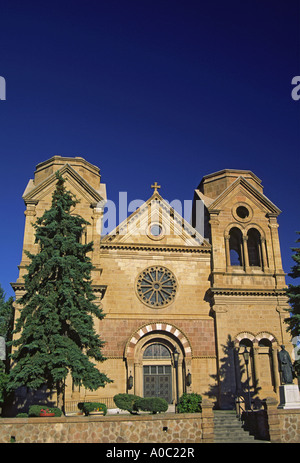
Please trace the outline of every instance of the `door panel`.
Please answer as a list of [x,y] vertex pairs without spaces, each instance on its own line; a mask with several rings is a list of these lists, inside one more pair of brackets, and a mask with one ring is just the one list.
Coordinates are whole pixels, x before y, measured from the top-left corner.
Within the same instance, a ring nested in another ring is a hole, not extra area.
[[168,403],[172,403],[172,389],[171,368],[170,366],[160,365],[152,366],[144,366],[144,397],[157,397],[164,398]]

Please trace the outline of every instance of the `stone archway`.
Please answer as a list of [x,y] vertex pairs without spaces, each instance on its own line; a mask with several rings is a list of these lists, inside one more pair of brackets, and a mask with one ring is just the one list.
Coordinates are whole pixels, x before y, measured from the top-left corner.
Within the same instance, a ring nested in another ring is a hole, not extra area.
[[[143,326],[133,333],[129,339],[125,348],[125,357],[127,365],[127,378],[132,375],[133,379],[133,387],[128,392],[141,396],[154,392],[150,389],[145,387],[145,381],[151,383],[158,391],[158,396],[168,397],[168,403],[175,403],[178,392],[179,397],[186,389],[186,373],[188,369],[191,374],[191,367],[192,351],[190,343],[184,333],[172,324],[165,323],[161,322],[148,324]],[[161,357],[151,358],[145,356],[146,349],[154,345],[159,345],[170,354]],[[179,352],[178,371],[178,391],[177,391],[176,372],[173,355],[175,349]],[[169,389],[166,392],[166,384]]]
[[[269,332],[263,331],[256,334],[248,332],[240,332],[235,338],[234,343],[237,362],[238,367],[236,373],[240,390],[242,389],[241,385],[245,377],[245,367],[243,361],[243,354],[244,346],[246,346],[250,353],[249,370],[251,386],[253,390],[253,394],[261,398],[275,395],[278,389],[279,382],[278,363],[277,355],[278,353],[278,344],[274,335]],[[240,374],[243,369],[244,371],[243,375]]]

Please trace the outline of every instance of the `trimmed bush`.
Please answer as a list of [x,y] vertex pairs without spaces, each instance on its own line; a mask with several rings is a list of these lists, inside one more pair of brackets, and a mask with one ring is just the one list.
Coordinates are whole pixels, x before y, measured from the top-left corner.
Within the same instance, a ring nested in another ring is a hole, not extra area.
[[177,406],[177,411],[180,413],[196,413],[201,412],[201,407],[202,397],[200,394],[194,393],[182,393],[184,394],[180,397],[179,402]]
[[54,416],[59,417],[62,415],[62,411],[59,408],[55,407],[50,407],[46,405],[33,405],[29,407],[29,411],[28,416],[32,417],[36,417],[40,416],[40,413],[44,411],[45,411],[48,413],[54,413]]
[[168,403],[165,399],[161,398],[153,397],[150,397],[146,398],[141,398],[136,402],[137,407],[143,411],[148,411],[154,414],[157,413],[166,412],[168,408]]
[[121,393],[114,396],[114,401],[117,407],[121,409],[121,410],[125,410],[131,413],[132,414],[136,414],[138,411],[137,403],[141,398],[138,396],[131,394]]
[[103,416],[107,414],[107,407],[105,404],[98,402],[84,402],[81,408],[87,417],[91,412],[103,412]]

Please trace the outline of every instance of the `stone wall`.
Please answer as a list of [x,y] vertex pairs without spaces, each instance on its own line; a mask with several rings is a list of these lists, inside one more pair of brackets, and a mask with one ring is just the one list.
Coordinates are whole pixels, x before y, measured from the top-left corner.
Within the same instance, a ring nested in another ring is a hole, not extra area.
[[199,443],[207,441],[203,435],[202,414],[183,414],[145,415],[133,416],[129,415],[57,417],[15,418],[4,418],[0,420],[0,443],[7,443],[11,442],[22,443],[111,443],[119,444],[126,443]]
[[290,409],[288,410],[279,410],[279,418],[281,433],[281,443],[300,443],[300,409]]
[[278,403],[275,399],[271,398],[267,398],[266,404],[267,404],[268,423],[269,429],[270,441],[273,443],[300,443],[300,409],[277,409]]

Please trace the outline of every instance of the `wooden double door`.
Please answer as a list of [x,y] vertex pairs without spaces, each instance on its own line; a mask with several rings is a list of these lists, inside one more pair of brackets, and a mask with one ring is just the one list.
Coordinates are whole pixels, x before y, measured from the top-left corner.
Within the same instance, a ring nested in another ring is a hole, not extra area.
[[172,369],[171,365],[147,365],[143,367],[143,371],[144,397],[157,397],[164,398],[168,403],[172,403]]

